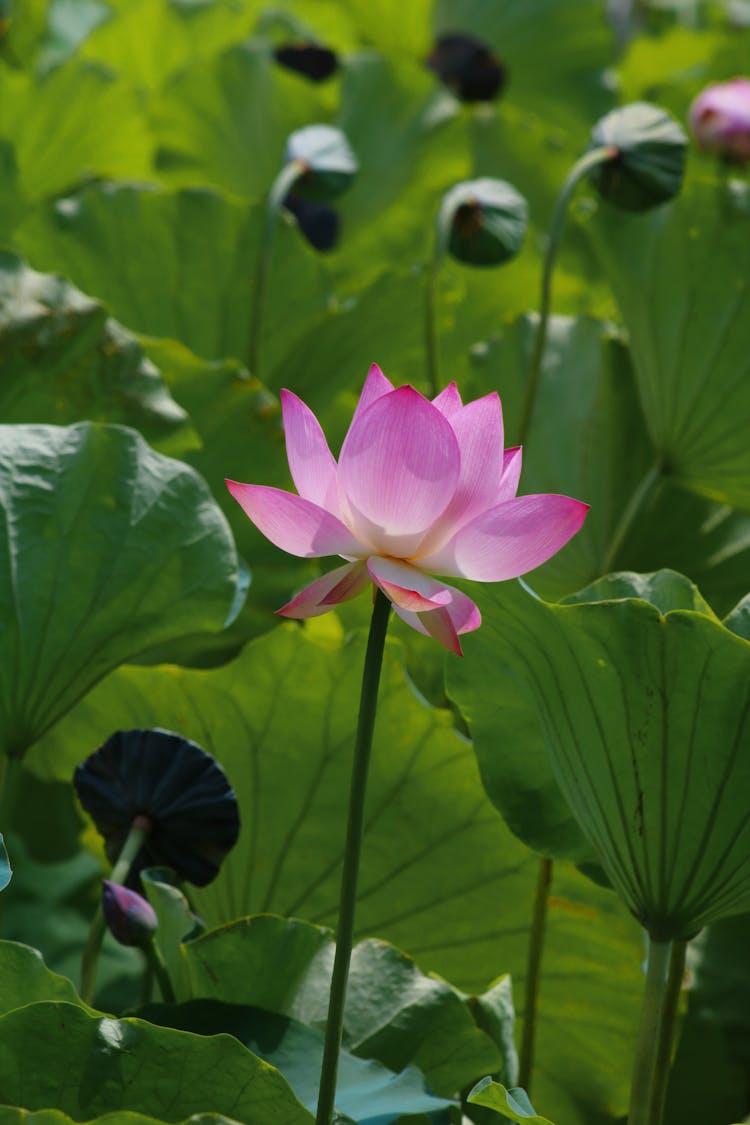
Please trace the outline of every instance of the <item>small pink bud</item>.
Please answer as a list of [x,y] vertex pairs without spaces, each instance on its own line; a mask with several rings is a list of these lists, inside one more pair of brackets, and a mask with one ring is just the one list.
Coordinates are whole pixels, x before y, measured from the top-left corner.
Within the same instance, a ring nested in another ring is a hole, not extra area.
[[744,163],[750,160],[750,79],[740,77],[729,81],[708,86],[692,103],[689,114],[691,128],[697,144],[706,151],[717,153],[732,163]]
[[103,880],[102,907],[104,916],[110,931],[121,945],[145,948],[149,945],[158,925],[157,917],[151,905],[140,895],[124,886]]

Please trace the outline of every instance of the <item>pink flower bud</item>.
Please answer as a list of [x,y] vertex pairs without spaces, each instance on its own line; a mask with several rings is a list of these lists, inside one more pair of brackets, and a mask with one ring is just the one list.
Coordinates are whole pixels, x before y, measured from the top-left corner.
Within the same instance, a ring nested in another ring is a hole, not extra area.
[[691,128],[697,143],[704,150],[717,153],[735,164],[750,161],[750,80],[746,78],[736,78],[729,81],[708,86],[693,102],[689,114]]
[[157,928],[157,917],[152,907],[142,896],[124,886],[103,880],[102,907],[104,916],[111,933],[121,945],[144,948],[148,946]]

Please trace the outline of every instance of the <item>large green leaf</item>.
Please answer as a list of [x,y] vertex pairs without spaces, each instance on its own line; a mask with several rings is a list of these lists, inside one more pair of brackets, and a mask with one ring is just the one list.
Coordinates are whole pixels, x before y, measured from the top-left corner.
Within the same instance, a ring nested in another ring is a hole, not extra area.
[[287,139],[292,130],[316,121],[328,121],[333,107],[324,88],[316,88],[298,76],[275,65],[267,43],[249,40],[232,46],[214,58],[186,68],[169,83],[155,113],[155,131],[161,145],[157,160],[162,178],[175,185],[200,183],[222,188],[240,197],[253,199],[268,192],[281,164]]
[[36,1003],[0,1017],[0,1096],[4,1102],[34,1111],[54,1106],[80,1121],[114,1109],[153,1114],[173,1123],[192,1113],[214,1111],[250,1125],[309,1125],[313,1117],[302,1107],[279,1072],[259,1059],[229,1035],[204,1037],[157,1027],[136,1019],[121,1020],[89,1015],[80,1007],[65,1003]]
[[1,749],[7,754],[20,755],[102,676],[146,647],[195,632],[220,630],[234,601],[237,579],[237,558],[230,531],[201,478],[190,468],[153,452],[134,430],[83,423],[72,427],[0,426],[0,496],[6,552],[0,557],[0,683]]
[[150,167],[151,143],[135,96],[99,67],[70,62],[41,79],[4,67],[0,71],[0,137],[14,145],[20,195],[26,204],[36,203],[68,190],[86,176],[97,175],[147,177]]
[[0,941],[0,1015],[36,1001],[63,1001],[76,1004],[80,1002],[70,981],[65,977],[51,971],[45,965],[41,955],[35,948],[15,942]]
[[523,619],[529,596],[518,582],[487,588],[480,600],[483,619],[482,627],[465,649],[465,658],[447,666],[447,689],[469,726],[482,779],[487,793],[513,832],[529,846],[546,856],[588,862],[595,860],[595,853],[579,826],[555,778],[538,712],[530,703],[526,693],[519,690],[519,674],[504,659],[508,645],[514,643],[516,629],[508,636],[508,620]]
[[[197,1000],[174,1006],[148,1006],[143,1014],[154,1023],[204,1035],[228,1033],[282,1073],[303,1105],[314,1113],[316,1108],[323,1051],[324,1033],[313,1029],[296,1020],[237,1003],[224,1003],[214,1000]],[[336,1089],[336,1108],[346,1119],[361,1125],[388,1125],[413,1119],[413,1115],[425,1114],[427,1120],[435,1125],[448,1125],[451,1103],[426,1092],[422,1075],[413,1067],[405,1068],[397,1075],[376,1062],[359,1058],[345,1051],[339,1053]]]
[[3,378],[0,390],[0,408],[4,422],[47,422],[65,424],[83,417],[96,421],[119,422],[136,426],[151,440],[158,439],[173,452],[182,452],[197,440],[189,437],[185,411],[175,403],[153,364],[147,359],[138,341],[108,316],[105,308],[59,277],[34,272],[16,255],[0,252],[0,346],[3,356]]
[[[658,941],[689,937],[708,922],[747,909],[750,902],[750,831],[745,796],[750,779],[750,701],[747,687],[750,668],[750,644],[719,623],[691,585],[680,576],[667,572],[651,577],[624,574],[607,579],[576,596],[575,604],[549,605],[529,595],[524,606],[509,602],[497,607],[497,660],[537,717],[561,791],[609,877],[635,916]],[[513,735],[512,716],[510,730],[497,729],[500,752]],[[537,759],[538,779],[543,780],[543,768]]]
[[[246,357],[250,316],[265,205],[234,202],[209,189],[188,189],[174,193],[136,185],[97,184],[88,186],[27,223],[18,236],[31,262],[37,267],[63,270],[83,291],[104,300],[127,327],[150,335],[175,338],[205,358]],[[296,230],[283,219],[277,226],[266,300],[260,353],[263,367],[271,371],[290,343],[325,311],[328,288],[322,266]]]
[[[422,974],[411,959],[384,941],[367,940],[354,947],[349,977],[343,1039],[346,1050],[363,1058],[374,1058],[396,1072],[409,1063],[420,1069],[434,1093],[450,1096],[474,1081],[479,1075],[499,1069],[499,1055],[490,1038],[478,1029],[463,996],[440,977]],[[189,980],[188,995],[244,1004],[291,1017],[321,1031],[325,1030],[334,946],[331,932],[298,920],[265,915],[229,924],[184,945],[183,954]]]
[[141,90],[156,92],[177,72],[247,35],[255,14],[253,9],[256,5],[247,0],[240,6],[229,0],[216,0],[210,3],[175,3],[169,0],[109,0],[108,19],[87,39],[79,53],[83,57],[103,63],[117,71],[121,80]]
[[750,264],[750,195],[740,186],[734,195],[720,182],[695,182],[687,186],[678,200],[645,216],[628,216],[602,205],[587,226],[612,286],[627,328],[643,411],[663,472],[700,493],[726,503],[750,508],[750,446],[744,438],[750,422],[750,392],[748,351],[750,304],[747,275]]
[[[286,625],[250,644],[235,662],[213,671],[123,668],[88,695],[75,712],[35,748],[28,762],[33,769],[65,776],[84,753],[118,726],[163,724],[199,741],[220,759],[238,793],[243,830],[215,883],[195,893],[195,906],[210,925],[266,910],[331,926],[336,918],[347,792],[364,646],[361,638],[342,643],[330,615],[303,628]],[[372,764],[356,933],[386,938],[415,957],[423,971],[434,970],[467,991],[480,992],[502,971],[511,971],[521,1014],[529,922],[537,879],[537,860],[509,832],[483,795],[470,746],[452,728],[450,714],[427,707],[411,690],[396,651],[389,645],[384,666]],[[640,1003],[642,950],[637,928],[615,896],[563,864],[557,866],[550,904],[548,937],[541,991],[536,1094],[577,1125],[593,1112],[603,1118],[626,1105],[633,1037]],[[604,1028],[591,1018],[593,1010],[609,1013]]]
[[495,1082],[484,1080],[475,1087],[468,1096],[468,1102],[489,1108],[505,1119],[524,1125],[551,1125],[548,1119],[537,1115],[524,1090],[519,1088],[509,1090]]
[[[45,1109],[33,1112],[18,1107],[0,1106],[0,1125],[78,1125],[71,1116],[55,1109]],[[163,1125],[163,1120],[130,1111],[112,1111],[83,1124],[86,1125]],[[179,1125],[235,1125],[235,1119],[220,1114],[210,1113],[194,1113]]]

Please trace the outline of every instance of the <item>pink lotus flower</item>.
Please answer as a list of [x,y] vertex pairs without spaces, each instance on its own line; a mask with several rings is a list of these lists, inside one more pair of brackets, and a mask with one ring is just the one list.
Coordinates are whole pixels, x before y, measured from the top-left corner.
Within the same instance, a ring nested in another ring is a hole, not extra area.
[[431,402],[409,385],[395,388],[375,364],[368,376],[336,464],[316,417],[296,395],[284,389],[281,394],[289,467],[299,495],[270,487],[226,481],[229,490],[261,532],[284,551],[302,558],[340,555],[348,562],[313,582],[277,612],[292,619],[314,617],[363,592],[372,582],[390,599],[398,616],[412,627],[461,656],[459,635],[479,628],[482,616],[466,594],[430,576],[436,574],[493,582],[517,577],[551,558],[580,528],[589,506],[561,495],[516,495],[521,466],[521,448],[504,450],[501,402],[496,392],[464,405],[453,382]]
[[691,128],[699,146],[708,151],[716,152],[735,162],[745,162],[750,160],[750,81],[746,78],[737,78],[729,81],[708,86],[693,102],[689,113]]

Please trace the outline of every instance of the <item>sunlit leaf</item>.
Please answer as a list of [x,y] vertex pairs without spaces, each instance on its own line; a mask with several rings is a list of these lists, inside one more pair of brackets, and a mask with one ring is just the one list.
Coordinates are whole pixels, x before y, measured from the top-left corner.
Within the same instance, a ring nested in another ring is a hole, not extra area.
[[[211,926],[248,914],[270,911],[331,926],[336,919],[346,803],[363,649],[363,639],[342,643],[329,616],[311,629],[284,625],[249,645],[237,661],[205,673],[180,669],[122,669],[98,688],[34,750],[28,764],[42,771],[69,771],[84,747],[94,746],[122,720],[147,726],[157,721],[200,741],[223,763],[237,790],[243,829],[215,884],[195,893],[196,910]],[[415,957],[423,971],[435,970],[466,992],[481,994],[500,972],[511,971],[518,1011],[522,1013],[528,926],[537,879],[538,860],[513,838],[482,792],[470,746],[453,730],[449,714],[429,708],[411,690],[395,650],[386,654],[372,762],[357,919],[357,935],[385,938]],[[642,949],[638,928],[615,897],[563,864],[557,866],[551,896],[541,995],[536,1095],[561,1108],[566,1120],[581,1124],[589,1113],[626,1105],[635,1025],[640,1004]],[[588,1065],[573,1087],[565,1079],[584,1053]],[[591,1017],[598,1010],[610,1013],[604,1027]]]
[[83,423],[71,427],[0,426],[0,503],[8,550],[0,559],[0,602],[4,626],[0,632],[0,682],[1,748],[7,754],[20,755],[103,675],[150,645],[195,632],[220,630],[232,605],[237,577],[237,560],[229,529],[200,477],[184,465],[153,452],[134,430]]
[[627,328],[644,416],[664,474],[711,499],[750,508],[750,446],[744,438],[750,421],[750,390],[747,333],[750,299],[747,277],[750,264],[750,198],[743,188],[735,195],[714,181],[687,186],[678,200],[647,215],[629,217],[602,205],[587,226],[611,283]]

